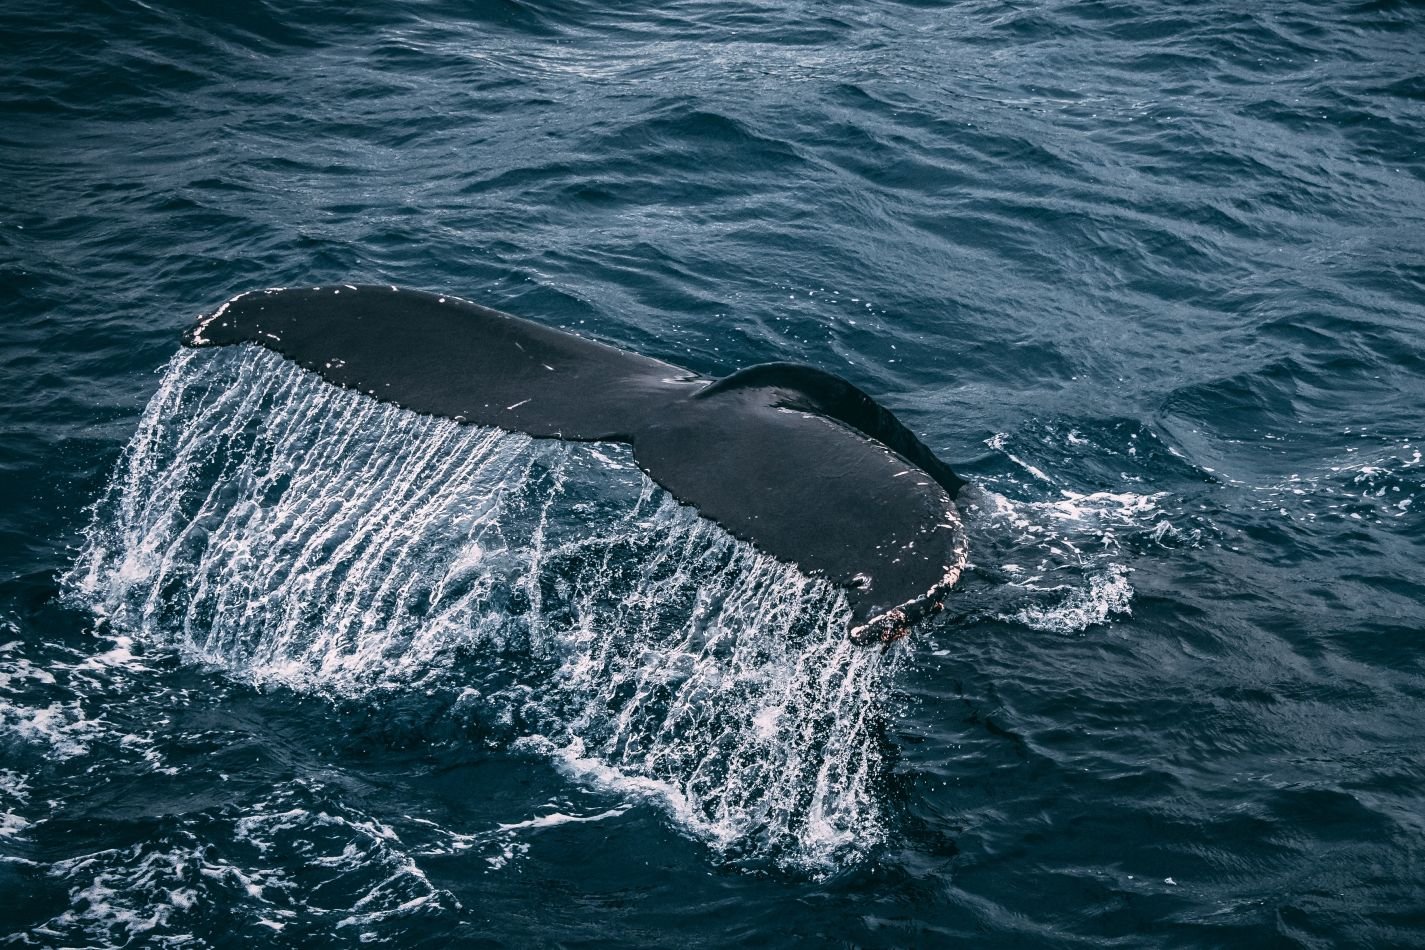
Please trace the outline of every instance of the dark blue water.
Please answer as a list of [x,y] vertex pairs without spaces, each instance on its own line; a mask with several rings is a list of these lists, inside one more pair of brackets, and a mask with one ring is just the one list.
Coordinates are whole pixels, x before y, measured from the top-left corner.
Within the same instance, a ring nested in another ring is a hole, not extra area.
[[[0,18],[0,929],[14,945],[935,946],[1405,946],[1425,941],[1425,161],[1425,10],[1411,3],[751,3],[706,0],[608,9],[588,3],[195,4],[10,0]],[[262,353],[175,353],[194,314],[253,287],[352,281],[446,290],[714,375],[777,358],[836,371],[879,397],[975,486],[962,498],[973,563],[946,612],[887,653],[849,648],[836,594],[727,537],[645,481],[619,449],[567,448],[436,422],[332,392]]]

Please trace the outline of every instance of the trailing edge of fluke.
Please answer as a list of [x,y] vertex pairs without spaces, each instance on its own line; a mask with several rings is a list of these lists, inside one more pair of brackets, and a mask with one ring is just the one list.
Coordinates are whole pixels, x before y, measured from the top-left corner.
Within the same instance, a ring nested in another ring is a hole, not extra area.
[[550,439],[628,442],[640,467],[650,478],[742,540],[845,589],[852,611],[851,636],[857,643],[896,639],[918,618],[935,611],[966,563],[967,545],[953,499],[964,483],[885,408],[849,382],[815,368],[787,363],[760,364],[718,380],[451,296],[379,285],[256,290],[232,298],[185,333],[184,344],[199,347],[252,343],[266,347],[333,384],[421,413]]

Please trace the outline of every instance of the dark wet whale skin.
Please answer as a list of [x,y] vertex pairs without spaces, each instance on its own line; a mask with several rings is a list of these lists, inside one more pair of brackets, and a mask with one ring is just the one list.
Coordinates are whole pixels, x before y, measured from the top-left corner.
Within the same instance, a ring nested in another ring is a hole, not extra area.
[[453,297],[392,287],[343,285],[258,291],[239,295],[199,321],[183,338],[190,347],[259,343],[335,384],[417,412],[549,438],[630,443],[639,466],[656,482],[743,540],[845,588],[852,610],[851,636],[867,642],[901,636],[911,622],[935,610],[965,564],[966,546],[953,500],[964,482],[876,400],[843,379],[812,367],[786,363],[760,364],[714,381],[681,368]]

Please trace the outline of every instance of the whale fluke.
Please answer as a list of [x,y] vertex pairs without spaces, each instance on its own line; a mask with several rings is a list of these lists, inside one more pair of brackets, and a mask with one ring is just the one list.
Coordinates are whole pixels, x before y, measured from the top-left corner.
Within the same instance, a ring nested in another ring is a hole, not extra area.
[[912,621],[939,608],[939,599],[958,578],[968,553],[953,499],[964,483],[886,409],[848,381],[811,367],[785,363],[760,364],[719,380],[451,296],[385,286],[344,286],[256,291],[235,296],[184,334],[185,345],[201,347],[255,342],[335,384],[417,412],[548,438],[629,443],[639,466],[653,480],[742,540],[844,588],[852,609],[852,638],[865,643],[902,635]]

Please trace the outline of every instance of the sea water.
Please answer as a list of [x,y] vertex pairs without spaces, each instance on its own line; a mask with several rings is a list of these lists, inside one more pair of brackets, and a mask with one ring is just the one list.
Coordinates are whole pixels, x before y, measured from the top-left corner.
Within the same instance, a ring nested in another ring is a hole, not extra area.
[[[0,399],[0,934],[21,946],[404,946],[1411,945],[1425,939],[1421,814],[1425,325],[1424,16],[1414,3],[747,4],[607,5],[533,2],[315,5],[89,2],[64,11],[19,0],[0,11]],[[325,386],[264,350],[179,351],[193,317],[244,289],[335,281],[442,289],[715,377],[766,360],[798,360],[845,376],[889,407],[972,484],[960,497],[972,562],[944,610],[890,650],[852,648],[839,592],[738,542],[648,481],[619,445],[564,445],[420,416]]]

